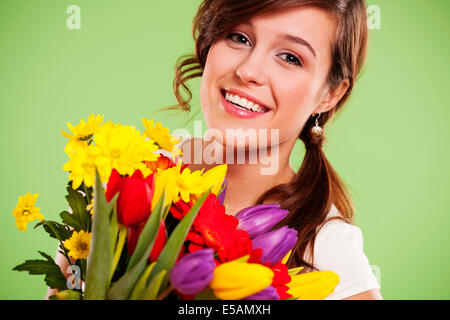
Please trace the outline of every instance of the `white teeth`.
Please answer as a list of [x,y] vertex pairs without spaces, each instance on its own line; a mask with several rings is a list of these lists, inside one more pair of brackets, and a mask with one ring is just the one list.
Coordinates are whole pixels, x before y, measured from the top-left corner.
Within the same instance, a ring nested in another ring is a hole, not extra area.
[[239,97],[239,96],[231,94],[227,92],[225,94],[225,99],[236,104],[245,109],[247,109],[256,112],[261,112],[259,113],[265,112],[265,108],[259,106],[259,105],[247,100],[247,99]]

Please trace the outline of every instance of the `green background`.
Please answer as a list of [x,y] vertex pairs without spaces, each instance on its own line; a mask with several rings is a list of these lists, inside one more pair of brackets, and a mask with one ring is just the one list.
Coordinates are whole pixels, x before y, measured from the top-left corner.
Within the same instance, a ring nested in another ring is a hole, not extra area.
[[[69,122],[75,124],[92,113],[105,114],[105,119],[142,128],[141,117],[155,117],[172,130],[185,124],[188,116],[153,112],[176,102],[171,90],[175,60],[181,55],[194,49],[190,26],[200,0],[129,1],[121,0],[41,0],[37,1],[1,0],[0,5],[0,123],[1,163],[0,299],[41,299],[47,290],[42,277],[11,271],[14,266],[29,258],[38,258],[37,249],[54,254],[57,243],[41,230],[33,230],[34,223],[29,224],[27,233],[17,231],[11,213],[19,196],[28,192],[41,194],[37,203],[46,219],[58,219],[59,212],[67,209],[64,197],[67,174],[61,169],[67,158],[63,151],[66,140],[59,131]],[[363,231],[365,251],[371,263],[381,269],[381,290],[385,299],[450,299],[449,207],[450,155],[448,147],[450,113],[449,60],[450,0],[370,0],[368,4],[377,4],[381,9],[381,30],[372,30],[368,62],[349,103],[335,121],[326,128],[328,143],[325,149],[331,162],[350,187],[356,207],[356,221]],[[81,7],[81,30],[67,30],[67,6],[75,4]],[[305,152],[298,142],[291,160],[296,170]],[[198,111],[198,81],[193,81],[195,107]],[[185,126],[193,132],[193,122]],[[202,119],[201,112],[195,119]]]

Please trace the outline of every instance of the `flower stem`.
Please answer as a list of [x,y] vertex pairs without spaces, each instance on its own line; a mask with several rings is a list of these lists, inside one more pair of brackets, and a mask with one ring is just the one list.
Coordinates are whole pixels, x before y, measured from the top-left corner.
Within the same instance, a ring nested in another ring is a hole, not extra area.
[[83,282],[86,278],[86,263],[87,263],[86,259],[81,259],[80,261],[80,265],[82,273],[82,276]]
[[157,298],[157,300],[162,300],[169,294],[173,291],[174,287],[171,285],[169,285]]
[[90,197],[88,189],[84,183],[83,181],[84,191],[85,189],[88,204],[90,204],[91,201],[91,197]]
[[117,266],[122,253],[126,238],[127,234],[127,228],[119,223],[119,230],[120,234],[119,235],[118,242],[115,249],[113,259],[110,273],[109,278],[109,282],[110,282],[113,276]]

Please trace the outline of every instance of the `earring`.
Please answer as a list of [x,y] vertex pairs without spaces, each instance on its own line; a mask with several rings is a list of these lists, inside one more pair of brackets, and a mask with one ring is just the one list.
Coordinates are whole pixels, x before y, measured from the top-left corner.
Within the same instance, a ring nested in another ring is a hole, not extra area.
[[311,129],[311,133],[315,136],[317,137],[321,137],[323,134],[323,130],[318,124],[318,120],[321,114],[319,113],[318,117],[315,120],[315,126]]

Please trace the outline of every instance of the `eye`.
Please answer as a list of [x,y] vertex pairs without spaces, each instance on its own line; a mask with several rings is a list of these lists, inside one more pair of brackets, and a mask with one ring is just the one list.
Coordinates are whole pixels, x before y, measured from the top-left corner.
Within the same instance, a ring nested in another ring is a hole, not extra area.
[[301,59],[294,55],[289,53],[283,53],[279,55],[280,57],[284,56],[287,58],[282,58],[285,62],[289,64],[294,65],[301,67],[303,66]]
[[247,45],[251,45],[249,40],[243,35],[239,33],[231,33],[225,37],[228,39],[234,42],[241,44]]

